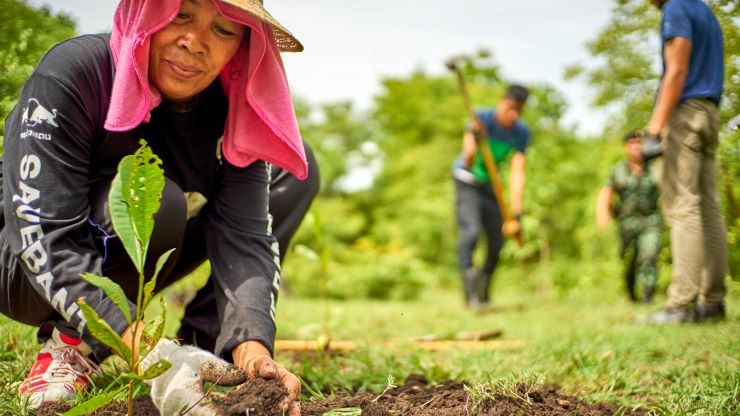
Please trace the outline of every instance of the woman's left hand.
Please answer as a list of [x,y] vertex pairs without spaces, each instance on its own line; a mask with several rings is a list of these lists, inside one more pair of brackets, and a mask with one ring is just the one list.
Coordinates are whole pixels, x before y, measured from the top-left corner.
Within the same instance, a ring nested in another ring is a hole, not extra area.
[[254,341],[246,341],[235,348],[232,352],[234,360],[234,364],[247,371],[249,379],[256,377],[267,379],[274,379],[283,385],[288,391],[288,396],[281,405],[281,411],[286,413],[289,416],[300,416],[301,412],[300,407],[301,381],[294,375],[277,362],[273,360],[268,350],[260,342]]

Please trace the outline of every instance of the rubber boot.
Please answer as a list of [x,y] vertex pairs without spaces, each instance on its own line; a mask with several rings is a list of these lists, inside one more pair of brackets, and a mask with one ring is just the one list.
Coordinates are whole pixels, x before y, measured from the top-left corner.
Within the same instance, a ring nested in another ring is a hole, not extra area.
[[636,293],[636,278],[637,280],[636,271],[636,267],[635,260],[634,257],[631,261],[625,274],[625,278],[626,288],[630,299],[633,303],[639,301]]
[[466,303],[467,306],[472,309],[476,309],[480,303],[480,299],[479,298],[476,290],[476,286],[478,283],[478,277],[480,273],[474,268],[468,268],[463,273],[463,284]]
[[490,280],[488,276],[484,273],[479,271],[476,277],[476,282],[474,288],[479,305],[479,307],[484,309],[488,307],[488,298],[489,284]]

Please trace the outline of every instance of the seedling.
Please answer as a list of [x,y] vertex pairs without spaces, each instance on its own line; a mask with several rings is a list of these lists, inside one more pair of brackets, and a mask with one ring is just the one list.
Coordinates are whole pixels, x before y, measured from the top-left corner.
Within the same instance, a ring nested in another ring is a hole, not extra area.
[[[129,324],[133,326],[133,333],[138,335],[140,326],[144,324],[141,339],[133,342],[138,343],[139,357],[135,357],[133,351],[123,340],[85,301],[84,297],[78,300],[91,334],[125,360],[129,371],[123,375],[128,381],[128,415],[132,415],[135,382],[155,378],[172,366],[163,359],[143,372],[139,366],[140,359],[162,338],[165,320],[165,305],[162,301],[162,318],[148,323],[143,322],[144,314],[152,299],[158,275],[174,249],[168,251],[157,260],[154,275],[146,282],[144,267],[146,263],[148,247],[154,224],[154,215],[159,211],[165,176],[161,168],[162,161],[142,139],[138,150],[132,155],[124,157],[119,164],[117,174],[112,182],[108,202],[114,229],[139,274],[139,281],[135,315],[131,313],[128,300],[121,287],[109,278],[88,273],[82,274],[82,278],[103,290],[106,295],[119,308]],[[104,405],[125,389],[123,388],[114,392],[94,397],[66,412],[63,416],[87,414]]]
[[387,380],[387,385],[383,392],[373,399],[372,402],[376,402],[387,392],[392,389],[399,387],[394,384],[394,379],[393,375],[389,374]]

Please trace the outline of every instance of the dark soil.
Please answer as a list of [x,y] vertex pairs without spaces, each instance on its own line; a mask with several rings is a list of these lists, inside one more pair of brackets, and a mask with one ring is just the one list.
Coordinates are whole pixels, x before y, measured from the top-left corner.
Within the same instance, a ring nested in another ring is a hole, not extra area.
[[[395,415],[418,416],[454,416],[475,414],[483,416],[526,415],[549,415],[612,416],[621,408],[614,404],[589,404],[577,398],[563,394],[557,387],[545,387],[530,391],[523,385],[518,386],[516,393],[506,395],[489,392],[477,394],[475,399],[464,387],[464,383],[449,381],[437,386],[430,386],[425,378],[419,375],[413,375],[408,378],[403,386],[388,391],[380,397],[369,393],[361,393],[353,397],[341,395],[326,399],[313,398],[302,404],[303,415],[308,416],[320,415],[331,410],[352,407],[361,407],[363,416],[391,416]],[[622,410],[622,415],[646,415],[645,411]]]
[[[271,416],[275,415],[282,416],[283,414],[279,409],[279,404],[288,394],[287,389],[275,381],[256,378],[248,381],[237,389],[225,395],[214,394],[214,404],[219,405],[223,408],[225,416]],[[159,412],[148,396],[140,396],[135,399],[134,408],[134,416],[160,416]],[[91,414],[95,416],[125,416],[127,411],[127,403],[115,401]],[[70,409],[70,405],[63,403],[48,403],[36,411],[36,416],[55,416]]]
[[275,415],[280,416],[284,414],[280,411],[279,405],[288,395],[287,389],[276,381],[256,378],[247,381],[244,385],[226,395],[220,404],[223,406],[226,416],[271,416]]
[[[471,395],[463,382],[448,381],[438,386],[430,386],[425,377],[420,375],[410,375],[403,386],[389,390],[380,396],[365,392],[351,396],[342,393],[326,399],[312,398],[302,403],[302,415],[307,416],[320,416],[329,411],[353,407],[362,409],[362,416],[456,416],[476,414],[482,416],[534,415],[557,416],[610,416],[617,414],[628,416],[642,416],[648,413],[643,410],[620,409],[619,405],[604,403],[591,404],[563,393],[557,387],[547,386],[529,390],[525,385],[518,385],[516,390],[505,394],[499,392],[485,391]],[[278,405],[287,395],[287,390],[276,382],[271,380],[253,379],[240,388],[213,400],[223,407],[226,416],[282,416]],[[134,416],[160,416],[148,397],[138,397]],[[124,416],[126,411],[125,403],[115,402],[92,414],[98,416]],[[68,409],[69,405],[49,404],[38,410],[36,416],[54,416]]]
[[[158,410],[154,405],[148,396],[139,396],[134,399],[134,416],[161,416]],[[109,404],[91,414],[93,416],[125,416],[127,411],[127,403],[116,401]],[[36,410],[36,416],[55,416],[70,409],[70,405],[63,403],[49,403]]]

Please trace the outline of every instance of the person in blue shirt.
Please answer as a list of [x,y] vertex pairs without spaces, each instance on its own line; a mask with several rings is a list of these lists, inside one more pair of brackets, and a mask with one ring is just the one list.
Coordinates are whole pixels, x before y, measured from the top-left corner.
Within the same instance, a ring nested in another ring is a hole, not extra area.
[[[498,165],[510,158],[509,190],[511,201],[511,209],[514,219],[505,226],[507,235],[516,235],[520,230],[519,220],[521,216],[524,185],[526,180],[525,167],[526,161],[525,150],[530,140],[529,129],[520,117],[529,94],[525,87],[518,85],[511,85],[495,109],[485,109],[476,113],[483,126],[471,125],[463,136],[462,152],[455,161],[453,167],[453,174],[456,193],[456,218],[459,230],[458,259],[464,290],[465,300],[468,307],[475,310],[487,308],[489,301],[489,290],[492,276],[499,259],[499,254],[504,242],[503,219],[492,189],[488,171],[485,166],[481,152],[475,139],[474,129],[484,127],[488,135],[487,143]],[[478,268],[473,265],[473,253],[481,235],[485,234],[487,241],[486,257],[483,266]]]
[[728,249],[726,235],[726,226],[720,210],[717,186],[717,172],[716,155],[720,122],[717,108],[721,98],[724,78],[722,33],[719,23],[707,4],[700,0],[649,0],[663,11],[661,31],[663,58],[663,73],[653,112],[647,128],[647,135],[661,141],[663,164],[660,187],[664,214],[671,229],[671,248],[673,260],[673,278],[668,291],[668,302],[665,308],[647,317],[648,322],[658,324],[693,321],[701,322],[723,318],[725,314],[723,300],[726,292],[724,280],[727,270]]

